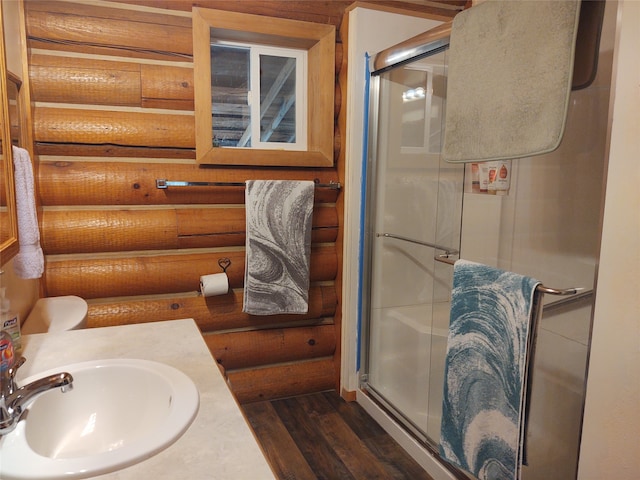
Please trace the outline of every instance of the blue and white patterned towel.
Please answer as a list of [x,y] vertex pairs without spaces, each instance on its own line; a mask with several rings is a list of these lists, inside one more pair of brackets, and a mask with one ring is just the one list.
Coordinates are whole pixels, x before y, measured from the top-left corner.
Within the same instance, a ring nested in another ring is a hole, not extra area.
[[266,315],[292,313],[306,313],[308,309],[308,298],[312,219],[315,185],[310,181],[291,181],[279,180],[267,181],[251,180],[246,182],[246,260],[244,284],[243,312],[255,315]]
[[526,392],[528,341],[535,289],[539,282],[531,278],[468,261],[460,260],[455,262],[450,323],[445,368],[445,379],[441,430],[440,453],[446,460],[471,473],[481,480],[519,480],[522,461],[524,406]]

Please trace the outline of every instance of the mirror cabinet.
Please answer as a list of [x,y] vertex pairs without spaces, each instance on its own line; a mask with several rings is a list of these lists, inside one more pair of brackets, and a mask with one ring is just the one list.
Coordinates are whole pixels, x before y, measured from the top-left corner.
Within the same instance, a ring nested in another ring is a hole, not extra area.
[[[20,125],[20,89],[21,83],[18,77],[12,74],[7,70],[4,34],[3,26],[0,38],[0,95],[1,99],[0,126],[0,267],[8,261],[18,252],[19,247],[18,240],[13,169],[12,144],[19,145],[21,136]],[[0,28],[2,25],[2,18],[0,9]]]

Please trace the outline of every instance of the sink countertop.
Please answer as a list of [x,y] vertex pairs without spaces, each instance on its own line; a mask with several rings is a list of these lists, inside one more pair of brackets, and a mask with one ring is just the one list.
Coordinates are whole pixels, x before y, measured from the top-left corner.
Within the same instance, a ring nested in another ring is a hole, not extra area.
[[23,336],[23,355],[28,361],[19,369],[17,377],[19,386],[22,379],[46,370],[74,363],[109,358],[134,358],[152,360],[170,365],[182,371],[192,379],[200,392],[200,406],[196,417],[186,432],[173,444],[149,459],[120,470],[93,478],[116,480],[163,479],[184,480],[266,480],[275,478],[254,436],[207,347],[193,319],[178,320],[42,334],[27,335]]

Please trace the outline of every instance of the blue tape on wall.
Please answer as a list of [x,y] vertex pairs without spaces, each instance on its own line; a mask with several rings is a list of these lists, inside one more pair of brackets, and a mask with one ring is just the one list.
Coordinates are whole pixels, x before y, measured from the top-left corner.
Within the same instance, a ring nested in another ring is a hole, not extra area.
[[362,160],[361,180],[360,189],[360,227],[359,238],[358,261],[358,280],[356,340],[356,372],[360,371],[361,356],[362,316],[363,276],[364,266],[364,250],[365,228],[366,198],[367,172],[368,161],[369,113],[370,75],[369,63],[370,55],[365,52],[365,74],[364,97],[363,139]]

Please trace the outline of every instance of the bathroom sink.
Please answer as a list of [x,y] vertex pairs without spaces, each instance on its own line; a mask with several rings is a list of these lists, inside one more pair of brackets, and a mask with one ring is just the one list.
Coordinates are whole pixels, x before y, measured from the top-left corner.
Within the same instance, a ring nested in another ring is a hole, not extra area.
[[23,385],[41,377],[63,371],[71,373],[74,378],[73,390],[63,393],[58,389],[44,393],[28,404],[25,414],[14,431],[0,438],[0,476],[3,480],[16,479],[29,479],[84,478],[114,471],[149,458],[175,442],[187,429],[195,417],[199,404],[199,394],[192,380],[177,369],[161,363],[136,359],[111,359],[72,364],[40,373],[18,383]]

